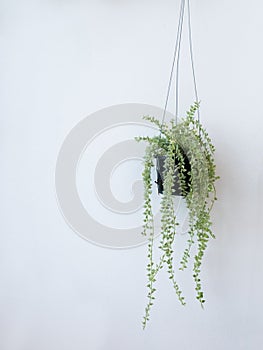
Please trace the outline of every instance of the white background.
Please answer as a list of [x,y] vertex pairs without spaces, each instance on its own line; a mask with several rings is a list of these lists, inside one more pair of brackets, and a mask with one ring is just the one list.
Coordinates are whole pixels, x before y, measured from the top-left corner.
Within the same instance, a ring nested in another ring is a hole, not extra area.
[[[0,350],[117,350],[122,349],[155,350],[172,348],[202,350],[257,350],[262,348],[263,336],[262,308],[263,282],[262,245],[263,241],[262,218],[263,173],[262,138],[263,125],[262,98],[263,59],[262,40],[263,25],[262,18],[263,4],[258,0],[192,1],[194,45],[200,96],[202,103],[202,119],[213,139],[217,149],[216,158],[221,179],[217,185],[219,199],[213,213],[214,229],[217,239],[212,242],[205,257],[202,275],[207,301],[205,312],[194,299],[194,289],[190,273],[182,279],[188,303],[184,308],[180,306],[164,275],[160,278],[156,302],[148,328],[143,332],[140,324],[146,300],[145,282],[146,246],[128,250],[113,250],[97,247],[79,238],[66,224],[57,207],[54,186],[54,173],[57,154],[65,137],[72,127],[87,115],[101,108],[120,103],[133,102],[163,106],[177,22],[178,0],[0,0],[1,136],[1,156],[0,315]],[[182,111],[193,100],[188,73],[189,62],[184,58],[181,68],[185,78],[181,85]]]

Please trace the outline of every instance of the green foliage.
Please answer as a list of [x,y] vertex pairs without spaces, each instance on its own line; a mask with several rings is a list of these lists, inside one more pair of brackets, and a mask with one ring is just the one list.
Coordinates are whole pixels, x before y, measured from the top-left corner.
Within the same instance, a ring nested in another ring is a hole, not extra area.
[[[197,251],[194,257],[193,270],[193,277],[195,285],[196,297],[202,307],[205,301],[200,278],[202,260],[210,238],[215,238],[211,229],[210,211],[216,199],[215,182],[217,180],[214,153],[215,149],[207,132],[194,116],[199,107],[199,103],[195,102],[187,113],[185,118],[177,124],[173,118],[169,123],[161,124],[159,120],[153,117],[145,116],[144,119],[156,125],[160,130],[160,136],[148,137],[137,137],[136,141],[145,141],[147,144],[144,162],[143,180],[144,184],[144,217],[143,234],[149,236],[148,247],[148,260],[147,271],[148,281],[147,285],[148,291],[148,302],[143,320],[143,329],[146,326],[155,297],[156,288],[154,288],[158,272],[165,266],[180,303],[185,306],[185,300],[175,278],[175,271],[173,258],[174,254],[174,242],[178,225],[174,210],[173,193],[173,185],[175,180],[175,162],[178,175],[181,192],[185,199],[189,213],[189,227],[187,245],[182,255],[179,270],[185,270],[188,266],[193,245],[197,244]],[[153,260],[154,234],[154,219],[151,200],[152,188],[151,171],[154,164],[154,158],[160,155],[165,156],[163,194],[161,200],[161,236],[159,248],[161,255],[157,263]],[[191,166],[190,177],[190,182],[186,183],[186,170],[184,160],[186,154]]]

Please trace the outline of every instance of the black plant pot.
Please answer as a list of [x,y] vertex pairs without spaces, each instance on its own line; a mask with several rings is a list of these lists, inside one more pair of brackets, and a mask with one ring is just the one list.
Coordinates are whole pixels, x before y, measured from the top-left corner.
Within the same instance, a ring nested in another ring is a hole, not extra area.
[[[164,181],[164,178],[165,168],[164,168],[166,156],[156,156],[157,181],[156,182],[158,190],[158,194],[162,194],[164,189],[163,185]],[[190,175],[191,171],[191,166],[188,158],[184,152],[182,152],[182,153],[184,160],[184,166],[186,170],[185,173],[185,181],[186,185],[185,192],[186,190],[185,196],[188,192],[189,194],[191,177]],[[178,161],[175,157],[175,180],[172,189],[172,194],[178,196],[183,196],[180,186],[179,178],[178,173]]]

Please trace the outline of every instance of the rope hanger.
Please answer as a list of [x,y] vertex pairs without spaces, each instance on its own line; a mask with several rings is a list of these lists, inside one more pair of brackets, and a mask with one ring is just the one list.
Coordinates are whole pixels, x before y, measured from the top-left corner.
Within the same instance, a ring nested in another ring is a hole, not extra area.
[[[179,105],[179,70],[180,56],[182,36],[182,32],[185,13],[185,7],[187,7],[187,17],[188,37],[191,65],[192,74],[194,87],[194,91],[196,102],[199,102],[197,87],[195,70],[194,61],[193,49],[192,38],[191,13],[190,8],[190,0],[181,0],[180,7],[179,19],[176,38],[174,51],[172,64],[170,76],[168,84],[167,94],[166,97],[160,132],[160,136],[161,136],[164,123],[166,115],[168,103],[170,95],[171,88],[174,72],[175,70],[175,100],[176,106],[175,115],[176,125],[178,121]],[[199,109],[197,110],[198,116],[198,120],[200,123],[200,113]]]

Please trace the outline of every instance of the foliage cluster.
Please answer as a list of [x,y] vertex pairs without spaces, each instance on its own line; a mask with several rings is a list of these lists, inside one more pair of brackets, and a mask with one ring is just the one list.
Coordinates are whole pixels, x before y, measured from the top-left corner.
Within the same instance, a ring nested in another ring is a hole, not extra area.
[[[158,272],[165,266],[180,303],[185,306],[185,299],[175,277],[174,256],[174,243],[178,225],[175,213],[173,193],[173,183],[178,180],[181,192],[185,199],[189,214],[189,226],[187,244],[182,256],[179,270],[185,270],[188,266],[192,249],[195,243],[197,247],[193,262],[193,276],[197,299],[203,307],[205,301],[200,278],[202,260],[210,238],[214,238],[211,228],[210,212],[216,199],[215,182],[218,178],[216,171],[214,156],[215,149],[207,132],[195,116],[200,104],[196,101],[190,108],[185,117],[178,123],[173,119],[163,124],[156,118],[146,115],[144,119],[154,124],[160,131],[160,135],[152,137],[137,137],[136,141],[145,141],[147,145],[144,160],[143,180],[144,184],[144,222],[142,235],[148,235],[148,258],[147,271],[148,281],[147,285],[148,291],[148,300],[143,321],[144,329],[150,316],[150,310],[154,302],[156,289],[155,284]],[[161,227],[159,248],[161,253],[157,262],[153,258],[155,229],[152,206],[152,186],[151,172],[155,164],[154,159],[158,156],[165,156],[163,192],[160,205],[161,219]],[[185,156],[187,156],[191,169],[188,174],[185,165]]]

